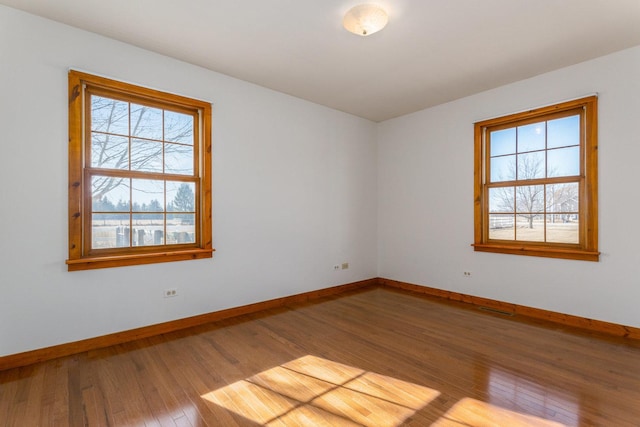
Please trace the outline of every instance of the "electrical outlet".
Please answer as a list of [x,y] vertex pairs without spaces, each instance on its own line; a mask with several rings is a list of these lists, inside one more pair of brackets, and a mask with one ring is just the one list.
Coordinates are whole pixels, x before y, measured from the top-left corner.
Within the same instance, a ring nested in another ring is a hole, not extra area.
[[340,269],[340,265],[337,264],[333,266],[334,271],[335,270],[339,270]]
[[341,267],[344,271],[344,269],[348,269],[349,268],[349,264],[350,263],[346,262],[341,264]]
[[168,298],[175,297],[178,295],[178,292],[176,288],[170,288],[172,289],[168,289],[164,290],[164,298]]
[[471,272],[467,271],[465,271],[463,272],[464,276],[465,277],[470,278],[471,276]]

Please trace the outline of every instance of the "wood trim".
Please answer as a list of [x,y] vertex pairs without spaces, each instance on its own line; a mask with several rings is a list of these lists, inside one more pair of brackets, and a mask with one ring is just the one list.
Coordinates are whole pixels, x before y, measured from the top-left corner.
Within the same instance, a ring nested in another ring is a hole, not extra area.
[[485,225],[483,219],[483,204],[486,197],[483,193],[485,192],[484,181],[484,174],[483,167],[484,163],[483,156],[483,149],[484,128],[476,125],[474,128],[474,244],[482,243],[487,232],[485,229]]
[[587,250],[596,252],[598,249],[598,104],[598,100],[595,96],[590,98],[586,103],[588,106],[585,111],[585,139],[586,143],[585,148],[585,165],[587,170],[585,176],[585,191],[582,196],[586,205],[586,221],[584,229],[585,233],[585,246]]
[[313,301],[321,298],[333,296],[348,292],[381,286],[437,298],[464,303],[479,307],[486,307],[505,312],[608,335],[636,340],[640,340],[640,328],[628,326],[509,303],[405,282],[382,278],[373,278],[360,281],[237,307],[115,333],[111,334],[0,357],[0,371],[15,368],[66,356],[185,329],[192,327],[285,306]]
[[205,104],[202,109],[202,116],[200,121],[203,143],[201,147],[202,151],[198,155],[202,162],[200,173],[202,187],[200,192],[201,198],[200,215],[201,223],[201,229],[200,244],[203,249],[208,250],[213,250],[212,213],[212,115],[212,108],[211,104]]
[[126,93],[128,98],[136,98],[140,100],[156,102],[160,105],[164,105],[168,102],[175,104],[192,111],[196,108],[206,108],[212,104],[208,102],[189,97],[179,95],[142,86],[136,84],[128,83],[95,75],[71,69],[68,73],[77,77],[78,81],[85,82],[95,88],[112,94],[121,97],[122,93]]
[[100,256],[94,257],[89,256],[78,259],[70,259],[65,261],[68,266],[68,271],[77,271],[104,268],[167,262],[198,259],[212,258],[215,249],[197,249],[192,249],[177,251],[154,252],[137,254],[123,255]]
[[68,211],[69,226],[68,233],[69,259],[77,259],[82,257],[82,182],[83,178],[82,173],[82,116],[83,94],[81,77],[75,73],[69,73],[68,78],[68,91],[69,113],[68,122],[69,140],[69,147],[68,178],[69,182],[68,191],[69,200]]
[[536,108],[503,116],[496,117],[475,123],[483,127],[490,127],[514,121],[522,121],[530,119],[535,119],[541,115],[553,114],[557,112],[562,112],[583,106],[586,103],[591,102],[598,99],[596,95],[593,95],[582,98],[578,98],[554,104]]
[[[72,271],[209,258],[213,257],[212,230],[212,136],[211,103],[199,100],[113,80],[81,72],[70,70],[68,76],[69,118],[69,205],[68,209],[69,223],[69,256],[66,262],[68,271]],[[90,152],[86,147],[91,136],[90,126],[86,123],[90,115],[91,107],[86,99],[91,94],[95,94],[181,112],[192,115],[197,124],[194,130],[194,157],[196,161],[193,175],[177,176],[170,174],[133,171],[100,170],[100,175],[134,178],[169,179],[195,183],[197,190],[196,213],[200,220],[195,245],[171,245],[118,248],[91,250],[91,196],[85,187],[90,184],[90,177],[96,170],[87,166],[90,162]]]
[[599,261],[600,252],[592,252],[579,250],[575,250],[567,248],[549,248],[545,246],[526,246],[491,244],[472,244],[475,251],[507,254],[516,255],[527,255],[552,258],[575,260],[592,261],[596,262]]
[[270,300],[204,314],[106,335],[6,356],[0,357],[0,371],[15,368],[110,346],[172,332],[196,326],[249,314],[261,312],[270,309],[282,307],[292,304],[302,303],[378,285],[378,278],[364,280]]
[[545,320],[557,324],[579,328],[590,331],[618,337],[640,340],[640,328],[628,326],[556,312],[480,297],[413,284],[389,279],[379,278],[378,281],[380,286],[404,290],[425,295],[469,304],[479,307],[486,307],[531,318]]

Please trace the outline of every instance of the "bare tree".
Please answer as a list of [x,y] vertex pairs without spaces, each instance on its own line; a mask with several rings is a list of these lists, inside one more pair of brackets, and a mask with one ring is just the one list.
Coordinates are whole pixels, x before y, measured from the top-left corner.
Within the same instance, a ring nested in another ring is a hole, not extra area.
[[[516,212],[518,216],[526,218],[529,224],[529,228],[533,228],[534,218],[544,211],[544,186],[540,185],[523,185],[519,186],[499,187],[494,189],[493,194],[493,200],[497,202],[496,210],[506,212]],[[543,160],[537,156],[525,155],[518,158],[517,169],[515,161],[509,163],[506,172],[506,176],[522,180],[531,179],[540,177],[544,172],[544,167]],[[499,179],[506,181],[503,173],[499,173]]]
[[[493,211],[504,212],[514,212],[520,217],[527,219],[529,228],[533,228],[534,220],[545,212],[549,214],[556,212],[564,215],[564,218],[568,218],[570,212],[577,212],[578,196],[578,187],[576,183],[568,183],[564,184],[532,185],[520,185],[494,188],[492,192]],[[516,163],[512,162],[507,169],[507,176],[516,177],[521,181],[545,177],[544,160],[543,156],[527,155],[521,155],[518,160],[516,172]],[[551,221],[556,220],[552,214]]]
[[[177,113],[165,112],[163,120],[163,110],[146,106],[99,96],[91,96],[91,167],[98,168],[163,172],[163,140],[173,142],[172,153],[176,154],[191,152],[193,129],[193,121],[181,119]],[[112,190],[121,185],[128,186],[128,180],[119,177],[107,176],[96,176],[92,183],[92,196],[94,200],[100,200]]]

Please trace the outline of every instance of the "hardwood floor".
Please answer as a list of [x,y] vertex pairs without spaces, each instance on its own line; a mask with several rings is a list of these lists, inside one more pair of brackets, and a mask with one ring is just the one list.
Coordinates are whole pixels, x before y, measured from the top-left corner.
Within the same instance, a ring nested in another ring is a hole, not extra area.
[[0,426],[308,426],[504,426],[640,426],[640,342],[591,334],[538,321],[487,313],[466,305],[440,301],[387,288],[376,288],[228,320],[15,369],[0,372]]

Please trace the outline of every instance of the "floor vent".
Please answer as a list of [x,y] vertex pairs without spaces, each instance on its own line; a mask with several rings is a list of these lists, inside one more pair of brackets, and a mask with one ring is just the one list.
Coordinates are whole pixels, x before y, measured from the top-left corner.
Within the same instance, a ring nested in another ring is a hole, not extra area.
[[480,306],[479,309],[485,311],[493,313],[498,314],[509,316],[514,316],[514,313],[506,311],[503,311],[501,310],[488,307]]

